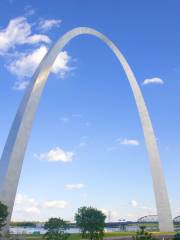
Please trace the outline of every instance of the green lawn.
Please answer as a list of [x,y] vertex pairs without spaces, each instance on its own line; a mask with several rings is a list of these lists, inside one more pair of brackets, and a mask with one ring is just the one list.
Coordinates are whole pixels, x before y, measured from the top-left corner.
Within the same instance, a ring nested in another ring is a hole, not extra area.
[[[136,232],[108,232],[110,233],[105,233],[105,237],[111,237],[126,236],[131,236],[135,235]],[[42,235],[26,235],[26,239],[29,240],[43,240],[43,239]],[[79,240],[81,239],[80,234],[71,234],[69,238],[69,240]],[[169,235],[167,234],[171,235],[175,233],[169,232],[170,233],[157,232],[153,232],[154,235]]]

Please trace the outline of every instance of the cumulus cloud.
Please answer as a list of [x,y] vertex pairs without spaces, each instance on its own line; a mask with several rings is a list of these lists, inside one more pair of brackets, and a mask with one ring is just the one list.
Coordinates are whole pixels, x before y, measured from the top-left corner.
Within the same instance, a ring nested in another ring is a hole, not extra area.
[[[5,56],[7,61],[5,65],[8,71],[9,71],[18,78],[18,82],[16,80],[12,89],[17,90],[23,90],[27,87],[28,83],[28,78],[32,76],[36,69],[48,50],[49,43],[51,43],[51,40],[48,35],[40,33],[43,31],[47,31],[54,27],[58,27],[61,23],[61,19],[44,19],[37,23],[31,23],[27,20],[29,16],[35,14],[34,9],[30,6],[25,6],[25,15],[15,18],[11,19],[8,23],[6,27],[0,29],[0,55]],[[68,65],[71,59],[71,58],[66,51],[61,51],[57,57],[51,70],[51,72],[55,74],[59,77],[64,78],[66,73],[74,69]],[[18,46],[27,47],[20,53]],[[39,30],[39,32],[36,31]]]
[[69,162],[73,160],[74,154],[73,152],[67,152],[62,149],[58,147],[57,147],[53,149],[52,149],[48,152],[47,153],[35,154],[34,156],[40,160],[44,160],[50,162]]
[[[36,26],[38,24],[31,24],[27,21],[27,17],[22,16],[10,20],[6,28],[0,30],[0,55],[5,55],[7,60],[6,68],[19,79],[23,79],[23,81],[21,80],[16,81],[13,87],[14,90],[23,90],[28,86],[27,78],[31,77],[35,71],[37,67],[47,52],[48,50],[48,46],[51,41],[47,35],[43,34],[36,34],[33,32],[32,25]],[[52,68],[51,72],[55,74],[61,78],[64,78],[65,74],[73,69],[69,67],[69,62],[71,58],[66,51],[62,51],[58,56]],[[46,20],[41,20],[39,24],[43,28],[38,30],[49,30],[50,28],[59,26],[61,20],[50,19]],[[20,52],[15,49],[19,46],[27,44],[33,46],[33,49],[29,50],[25,49],[25,52]],[[26,16],[34,14],[34,10],[30,7],[27,7],[28,14]],[[13,48],[13,53],[11,51]]]
[[44,208],[65,208],[67,206],[67,202],[65,201],[46,201],[43,205]]
[[163,85],[164,83],[164,82],[161,78],[155,77],[154,78],[146,79],[143,81],[142,85],[154,84],[158,84]]
[[51,40],[50,39],[47,35],[39,34],[32,34],[32,32],[31,25],[28,23],[26,18],[24,17],[18,17],[9,21],[8,26],[0,31],[0,54],[2,55],[8,51],[9,49],[13,48],[17,45],[28,44],[35,44],[44,42],[45,43],[50,43]]
[[134,139],[119,139],[117,140],[119,144],[124,145],[134,146],[138,146],[140,144],[138,140]]
[[58,19],[46,19],[44,20],[40,20],[39,25],[39,29],[43,31],[48,31],[52,29],[54,27],[59,27],[62,21]]
[[67,184],[66,183],[65,188],[70,190],[75,189],[81,189],[85,187],[85,184],[80,183],[78,184]]
[[66,72],[70,71],[71,70],[73,69],[69,67],[68,64],[71,58],[66,51],[61,51],[63,52],[60,52],[55,61],[53,65],[52,70],[53,73],[59,75],[62,79],[65,76]]
[[[18,221],[31,220],[29,221],[40,220],[45,220],[51,216],[53,210],[55,215],[55,213],[58,213],[58,209],[62,209],[66,208],[68,204],[66,201],[62,200],[42,201],[37,200],[28,196],[27,195],[18,193],[16,196],[14,208],[13,213],[13,220]],[[50,213],[49,210],[49,209],[51,209]]]
[[21,212],[25,212],[31,214],[40,214],[40,211],[38,203],[34,198],[31,198],[25,195],[21,194],[17,194],[16,196],[15,203],[14,211]]
[[36,68],[43,58],[47,52],[47,47],[43,45],[44,46],[41,46],[30,53],[20,53],[15,59],[11,61],[7,67],[10,72],[20,78],[28,77],[32,76],[32,75]]
[[[20,78],[28,77],[32,76],[35,71],[35,70],[45,55],[47,53],[48,49],[45,45],[43,45],[29,53],[22,53],[20,54],[7,65],[8,70],[13,74],[19,77]],[[69,70],[68,62],[69,64],[70,57],[66,51],[61,51],[63,52],[60,52],[52,68],[52,72],[59,75],[60,77],[64,77],[65,73]]]

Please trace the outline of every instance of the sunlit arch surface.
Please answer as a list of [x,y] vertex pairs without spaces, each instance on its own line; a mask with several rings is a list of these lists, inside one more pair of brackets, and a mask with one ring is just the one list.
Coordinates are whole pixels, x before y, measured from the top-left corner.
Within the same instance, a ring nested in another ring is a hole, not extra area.
[[161,164],[157,146],[156,140],[149,115],[140,89],[133,73],[129,65],[124,57],[114,43],[101,33],[93,29],[85,27],[78,27],[80,28],[75,28],[63,35],[54,45],[49,51],[39,65],[36,71],[24,97],[20,105],[10,131],[2,156],[0,163],[0,201],[4,202],[9,208],[9,214],[8,223],[4,231],[8,229],[14,203],[16,193],[21,170],[28,140],[31,130],[33,121],[40,98],[44,87],[52,66],[58,54],[71,39],[82,34],[88,34],[96,36],[106,43],[116,56],[121,64],[126,74],[133,93],[138,110],[145,138],[147,148],[149,156],[155,197],[160,229],[162,231],[168,232],[173,231],[173,225],[169,201]]

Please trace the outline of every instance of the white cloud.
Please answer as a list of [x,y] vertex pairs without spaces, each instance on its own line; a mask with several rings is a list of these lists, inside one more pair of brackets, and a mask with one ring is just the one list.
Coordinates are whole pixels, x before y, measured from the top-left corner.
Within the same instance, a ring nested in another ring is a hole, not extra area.
[[117,142],[118,140],[119,144],[124,145],[134,146],[138,146],[140,144],[138,140],[134,139],[118,139]]
[[40,211],[39,206],[37,202],[34,198],[29,198],[28,196],[21,194],[17,194],[16,197],[15,202],[14,211],[19,212],[24,212],[32,214],[40,214]]
[[101,208],[100,211],[102,211],[107,217],[109,215],[110,211],[107,209]]
[[85,187],[85,185],[81,183],[79,184],[67,184],[66,183],[65,188],[70,190],[75,189],[81,189]]
[[57,216],[60,214],[57,210],[64,209],[68,204],[66,201],[62,200],[42,201],[37,200],[28,196],[27,195],[18,193],[16,196],[12,219],[15,221],[29,221],[27,220],[33,221],[35,220],[44,221],[51,217],[53,212],[54,217],[55,216]]
[[67,206],[67,202],[65,201],[46,201],[43,205],[44,208],[65,208]]
[[73,152],[67,152],[62,149],[58,147],[57,147],[53,149],[52,149],[48,152],[47,153],[35,154],[34,156],[40,160],[44,160],[50,162],[69,162],[73,160],[74,154]]
[[32,52],[27,54],[23,53],[19,54],[17,58],[16,56],[16,59],[10,62],[10,63],[7,67],[9,71],[20,78],[28,77],[32,76],[32,75],[36,68],[43,58],[47,52],[47,47],[43,45],[44,46],[41,46]]
[[136,200],[132,200],[131,203],[132,208],[133,207],[137,207],[138,206],[138,202]]
[[55,61],[53,65],[52,70],[53,73],[59,75],[62,79],[65,76],[66,72],[70,71],[71,70],[73,69],[69,67],[68,64],[71,58],[66,51],[61,51],[63,52],[60,52]]
[[19,205],[28,204],[34,204],[32,205],[36,204],[36,203],[35,199],[27,197],[27,196],[22,194],[18,194],[16,195],[15,204],[21,204]]
[[[17,56],[7,65],[7,69],[13,74],[20,78],[31,77],[35,71],[37,67],[49,49],[45,46],[43,45],[29,53],[22,53]],[[59,75],[62,79],[64,77],[65,73],[71,70],[68,64],[70,60],[70,57],[66,51],[61,51],[63,52],[60,52],[53,66],[51,71],[55,74]]]
[[117,221],[118,217],[119,219],[119,214],[115,211],[114,210],[110,210],[102,208],[99,210],[101,211],[105,214],[103,215],[106,215],[107,219],[105,220],[110,221]]
[[40,211],[38,207],[32,206],[33,207],[28,207],[25,209],[24,210],[25,212],[35,214],[40,214]]
[[163,85],[164,83],[164,82],[161,78],[155,77],[154,78],[146,79],[143,81],[142,85],[154,84],[158,84]]
[[26,81],[17,80],[19,81],[16,81],[13,87],[14,90],[19,90],[20,91],[26,89],[26,88],[29,84],[29,81],[24,80]]
[[50,40],[48,36],[39,34],[35,34],[31,36],[30,36],[27,38],[25,43],[32,44],[34,44],[42,42],[46,43],[50,43]]
[[43,31],[47,31],[52,29],[54,27],[59,27],[62,21],[58,19],[47,19],[45,20],[41,20],[39,23],[39,29]]
[[[37,34],[33,32],[33,26],[36,26],[37,24],[32,24],[27,21],[27,16],[34,14],[34,10],[30,5],[25,8],[26,13],[26,17],[22,16],[12,19],[8,23],[6,28],[0,29],[0,55],[5,55],[8,61],[6,66],[9,71],[24,81],[16,81],[13,87],[14,90],[24,90],[28,84],[27,80],[24,80],[23,78],[31,77],[35,71],[37,67],[47,52],[48,50],[47,44],[51,42],[50,38],[44,34]],[[52,68],[51,72],[55,74],[63,79],[66,73],[72,70],[68,65],[71,58],[66,51],[61,51],[57,57]],[[59,26],[62,20],[50,19],[45,20],[41,20],[39,24],[43,30],[49,30],[50,28]],[[23,52],[16,51],[16,47],[24,44],[35,45],[37,49],[30,50]],[[13,54],[11,51],[13,48]]]
[[51,39],[47,36],[42,34],[32,34],[31,25],[28,23],[26,18],[24,17],[19,17],[11,20],[10,19],[8,26],[0,31],[0,53],[1,55],[5,53],[10,49],[16,46],[16,45],[29,44],[35,44],[44,42],[45,43],[50,43]]

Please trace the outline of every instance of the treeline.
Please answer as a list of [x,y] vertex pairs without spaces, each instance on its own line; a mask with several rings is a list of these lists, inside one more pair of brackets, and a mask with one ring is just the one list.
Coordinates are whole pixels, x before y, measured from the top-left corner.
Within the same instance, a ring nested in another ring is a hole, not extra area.
[[[38,225],[40,226],[44,226],[45,223],[43,222],[27,221],[19,221],[17,222],[11,222],[10,226],[13,227],[30,227],[34,228],[38,226]],[[68,227],[72,228],[76,228],[77,227],[75,223],[73,223],[67,222]]]
[[10,226],[13,227],[36,227],[38,223],[38,222],[23,221],[21,222],[11,222]]

